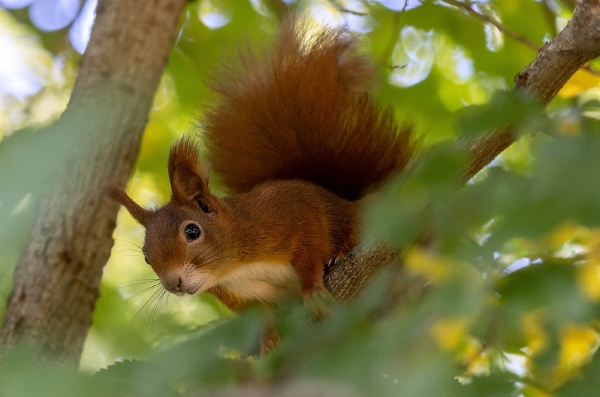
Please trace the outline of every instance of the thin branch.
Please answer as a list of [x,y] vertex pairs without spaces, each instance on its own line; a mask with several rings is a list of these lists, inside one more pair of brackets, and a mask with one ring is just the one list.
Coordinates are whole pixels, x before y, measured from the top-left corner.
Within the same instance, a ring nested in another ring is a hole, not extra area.
[[[541,48],[526,37],[515,32],[506,27],[501,23],[493,18],[484,14],[480,13],[472,8],[470,4],[456,0],[441,0],[446,3],[465,10],[470,15],[484,23],[488,23],[515,40],[524,44],[534,50],[539,51]],[[597,76],[600,76],[600,70],[588,65],[581,68]]]
[[[404,12],[405,12],[408,5],[408,0],[405,1],[403,8],[398,12],[394,12],[392,24],[392,34],[390,35],[390,39],[386,45],[382,53],[381,62],[382,65],[388,65],[388,61],[392,56],[395,47],[400,33],[400,19]],[[397,68],[391,61],[389,64],[391,69]]]
[[335,0],[329,0],[329,3],[339,11],[345,13],[357,16],[365,17],[370,15],[367,13],[351,10],[344,7],[337,1]]
[[524,36],[517,33],[509,29],[493,18],[478,12],[472,8],[470,4],[461,1],[455,0],[441,0],[446,3],[463,9],[469,14],[475,18],[485,23],[487,23],[495,27],[502,32],[515,40],[520,42],[537,51],[541,48]]
[[543,11],[548,23],[549,28],[551,29],[551,33],[552,37],[555,37],[558,33],[556,25],[556,18],[557,16],[555,11],[554,11],[549,3],[550,0],[543,0],[541,4]]
[[275,14],[279,21],[282,21],[289,11],[289,8],[287,4],[281,0],[266,0],[265,3],[270,10]]

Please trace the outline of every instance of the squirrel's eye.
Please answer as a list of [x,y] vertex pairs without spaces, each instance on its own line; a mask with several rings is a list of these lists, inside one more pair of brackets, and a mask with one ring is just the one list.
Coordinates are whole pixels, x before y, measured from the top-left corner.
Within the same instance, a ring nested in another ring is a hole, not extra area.
[[200,236],[200,229],[197,225],[193,224],[189,224],[185,226],[184,233],[186,237],[188,242],[190,242],[196,239]]
[[199,207],[200,207],[203,212],[207,213],[211,212],[210,208],[205,203],[200,200],[198,200],[197,203]]

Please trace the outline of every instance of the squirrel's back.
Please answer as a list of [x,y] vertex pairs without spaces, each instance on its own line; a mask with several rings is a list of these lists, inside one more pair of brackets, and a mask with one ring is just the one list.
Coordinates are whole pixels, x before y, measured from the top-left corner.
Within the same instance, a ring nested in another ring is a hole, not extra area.
[[306,23],[289,18],[282,26],[274,48],[266,54],[257,55],[248,50],[241,54],[239,65],[226,67],[215,77],[212,87],[220,96],[219,103],[207,112],[204,121],[204,135],[212,168],[220,177],[225,186],[234,192],[244,192],[267,180],[300,179],[317,184],[349,200],[359,199],[370,188],[380,183],[392,174],[400,172],[411,158],[413,149],[409,128],[396,125],[392,110],[378,108],[368,91],[374,76],[373,66],[367,58],[357,53],[357,39],[344,29],[319,28],[316,32],[308,28]]

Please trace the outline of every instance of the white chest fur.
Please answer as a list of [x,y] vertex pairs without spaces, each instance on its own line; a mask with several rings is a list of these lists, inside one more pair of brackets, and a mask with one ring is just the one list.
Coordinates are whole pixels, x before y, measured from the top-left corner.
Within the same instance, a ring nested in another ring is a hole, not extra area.
[[256,262],[243,265],[219,280],[217,284],[229,290],[236,295],[245,300],[272,303],[291,297],[301,295],[301,287],[299,278],[297,273],[291,265],[287,264],[260,262]]

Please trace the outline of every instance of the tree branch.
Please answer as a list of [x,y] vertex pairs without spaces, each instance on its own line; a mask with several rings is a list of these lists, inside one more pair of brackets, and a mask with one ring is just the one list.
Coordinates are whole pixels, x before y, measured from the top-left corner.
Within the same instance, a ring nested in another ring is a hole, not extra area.
[[[529,93],[540,99],[544,107],[548,104],[574,73],[587,63],[600,55],[600,3],[595,0],[579,0],[573,17],[562,31],[550,42],[541,49],[534,61],[515,77],[515,89],[521,91]],[[457,147],[468,152],[472,160],[460,179],[463,183],[471,178],[511,144],[515,138],[509,125],[488,133],[485,133],[474,139],[463,138],[457,142]]]
[[[488,23],[515,40],[524,44],[534,50],[539,51],[541,48],[524,36],[517,33],[511,30],[498,21],[493,18],[475,11],[470,4],[462,1],[454,0],[442,0],[446,3],[464,9],[466,12],[484,23]],[[590,66],[583,66],[582,68],[593,74],[600,76],[600,71]]]
[[[541,49],[534,61],[515,77],[515,89],[535,95],[546,106],[573,74],[587,63],[600,55],[600,2],[596,0],[578,0],[574,15],[565,28],[550,42]],[[358,246],[347,259],[338,261],[329,269],[325,276],[325,284],[330,291],[342,300],[348,300],[354,297],[364,283],[380,271],[395,255],[387,250],[380,251]],[[470,160],[467,166],[457,178],[462,185],[471,178],[514,142],[515,138],[511,126],[506,126],[482,134],[474,139],[461,139],[455,143],[457,149],[468,153]]]

